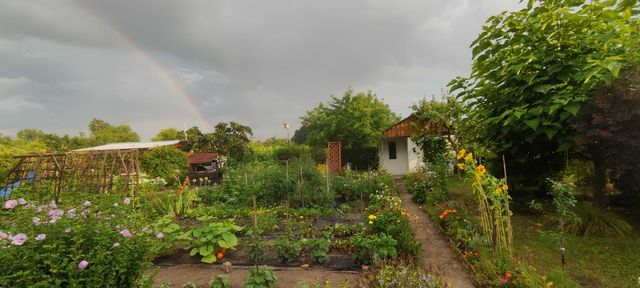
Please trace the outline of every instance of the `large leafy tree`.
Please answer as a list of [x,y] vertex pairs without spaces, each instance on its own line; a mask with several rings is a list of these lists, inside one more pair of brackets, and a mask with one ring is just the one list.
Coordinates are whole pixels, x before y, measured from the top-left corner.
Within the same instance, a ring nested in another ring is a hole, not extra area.
[[594,161],[594,192],[595,204],[602,205],[605,201],[603,192],[606,184],[607,169],[609,171],[615,184],[624,193],[627,204],[639,203],[640,197],[640,174],[637,170],[640,153],[640,70],[631,70],[623,72],[621,77],[610,86],[598,88],[593,95],[593,101],[582,109],[574,124],[579,134],[579,143],[585,146]]
[[180,140],[184,138],[184,133],[174,128],[166,128],[168,129],[164,129],[160,130],[156,136],[152,138],[152,141],[163,141],[176,140]]
[[636,0],[589,1],[531,0],[527,8],[516,12],[505,12],[489,18],[480,35],[473,43],[473,63],[471,76],[467,78],[457,78],[450,83],[451,91],[456,91],[471,110],[469,122],[474,128],[476,141],[484,145],[497,154],[504,154],[511,163],[510,167],[519,166],[534,177],[560,169],[564,151],[582,149],[576,140],[577,134],[570,123],[584,105],[590,102],[592,93],[596,87],[608,85],[618,77],[621,69],[639,62],[639,24],[637,15],[638,5]]
[[333,96],[327,104],[322,104],[306,113],[302,118],[302,126],[299,131],[304,131],[304,133],[296,131],[294,138],[299,142],[304,135],[304,143],[317,147],[326,147],[328,141],[340,141],[343,149],[343,159],[360,167],[375,166],[377,162],[376,153],[383,131],[398,121],[399,117],[390,110],[389,106],[372,92],[354,94],[353,90],[348,89],[341,98]]
[[421,123],[425,124],[422,131],[415,137],[419,141],[426,141],[426,138],[437,137],[445,137],[451,148],[457,152],[460,148],[460,142],[463,137],[462,126],[464,120],[466,116],[465,106],[458,100],[454,97],[449,95],[443,95],[441,101],[435,99],[435,97],[429,100],[424,98],[411,106],[413,113]]
[[140,141],[140,136],[127,125],[114,126],[106,122],[106,121],[94,118],[89,124],[89,128],[91,141],[94,145],[101,145],[109,143],[128,142],[136,142]]
[[232,121],[228,123],[224,122],[218,123],[212,133],[204,133],[200,131],[198,127],[192,127],[186,131],[187,136],[187,140],[183,142],[183,150],[187,151],[202,152],[215,152],[227,156],[238,159],[243,157],[249,149],[248,145],[253,134],[253,130],[249,127]]

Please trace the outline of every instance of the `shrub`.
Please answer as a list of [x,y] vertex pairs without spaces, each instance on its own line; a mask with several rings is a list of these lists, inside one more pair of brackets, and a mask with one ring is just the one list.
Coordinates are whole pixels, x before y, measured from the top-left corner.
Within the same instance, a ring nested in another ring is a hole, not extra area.
[[217,276],[212,278],[208,283],[210,288],[229,288],[231,287],[229,279],[226,275],[219,275]]
[[419,255],[421,250],[421,244],[414,240],[414,234],[409,222],[400,212],[393,211],[389,211],[377,217],[373,223],[373,232],[380,234],[385,234],[393,237],[397,243],[396,249],[397,247],[398,252],[403,253],[415,259],[419,259]]
[[182,178],[185,174],[189,165],[186,154],[177,148],[170,146],[162,147],[152,149],[143,153],[140,158],[140,166],[143,171],[153,177],[160,177],[166,180],[170,184],[176,183],[176,179]]
[[277,278],[271,270],[266,266],[261,266],[257,268],[253,267],[249,269],[249,276],[245,282],[245,288],[274,288],[277,286],[275,285]]
[[[138,230],[136,226],[130,224],[136,220],[129,222],[124,217],[136,218],[136,214],[126,205],[100,210],[100,214],[96,213],[99,208],[95,205],[64,209],[55,204],[37,206],[31,204],[19,205],[12,210],[0,212],[0,230],[4,231],[0,236],[0,245],[6,248],[0,250],[0,263],[6,263],[0,271],[0,287],[133,287],[147,264],[148,241],[147,234]],[[7,238],[7,234],[13,234],[13,238]],[[20,236],[27,240],[21,243]]]
[[295,261],[300,254],[302,247],[301,242],[293,240],[286,236],[283,236],[278,239],[275,244],[275,249],[278,258],[280,262],[287,263],[291,263]]
[[355,261],[360,264],[371,264],[378,261],[397,257],[397,252],[396,248],[397,242],[390,236],[383,234],[375,236],[363,236],[357,235],[349,239],[349,244],[353,247],[354,251],[353,256]]
[[616,214],[593,207],[590,203],[584,202],[576,207],[576,213],[579,219],[571,218],[566,224],[567,231],[570,232],[585,236],[623,237],[627,237],[633,234],[633,227],[625,220]]
[[419,288],[446,287],[437,277],[427,273],[420,268],[394,263],[385,263],[380,269],[370,275],[366,281],[369,287],[376,288],[400,287],[407,288]]
[[265,253],[266,255],[267,246],[266,242],[256,237],[255,239],[250,240],[248,244],[247,243],[248,252],[247,250],[248,257],[250,261],[256,264],[260,262],[264,259]]
[[328,256],[327,254],[329,250],[331,244],[329,240],[321,238],[312,238],[307,240],[307,244],[309,255],[314,263],[322,264],[328,262]]

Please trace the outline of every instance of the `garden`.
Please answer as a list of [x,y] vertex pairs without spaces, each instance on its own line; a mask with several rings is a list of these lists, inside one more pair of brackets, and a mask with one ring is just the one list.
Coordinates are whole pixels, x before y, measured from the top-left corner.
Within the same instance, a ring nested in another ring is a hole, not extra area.
[[[289,145],[276,147],[254,145],[244,161],[229,161],[224,167],[224,181],[219,185],[191,186],[186,179],[169,184],[160,177],[142,180],[140,191],[124,195],[108,194],[64,193],[55,201],[44,182],[35,187],[24,185],[17,189],[10,200],[3,202],[0,227],[2,247],[0,259],[10,264],[0,274],[0,287],[149,287],[153,286],[170,287],[239,287],[316,287],[359,287],[363,285],[382,287],[403,277],[424,287],[441,287],[435,276],[423,272],[412,263],[420,256],[420,245],[414,239],[408,216],[401,204],[391,175],[381,171],[357,172],[348,170],[327,180],[326,166],[316,162],[308,146]],[[211,274],[205,283],[196,283],[199,279],[184,279],[188,273],[170,268],[185,265],[193,272],[203,268]],[[286,279],[279,279],[278,274],[284,274]]]

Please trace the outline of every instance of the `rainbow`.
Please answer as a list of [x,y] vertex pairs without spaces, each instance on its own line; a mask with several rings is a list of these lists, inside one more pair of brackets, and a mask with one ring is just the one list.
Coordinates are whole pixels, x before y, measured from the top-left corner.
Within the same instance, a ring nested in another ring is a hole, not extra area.
[[138,56],[168,85],[172,88],[177,96],[179,96],[186,106],[197,118],[205,132],[212,132],[213,130],[212,126],[193,99],[188,93],[183,85],[178,82],[167,70],[164,66],[157,61],[139,45],[134,42],[133,39],[120,30],[106,19],[96,13],[92,13],[89,8],[81,7],[86,13],[91,15],[110,31],[120,39]]

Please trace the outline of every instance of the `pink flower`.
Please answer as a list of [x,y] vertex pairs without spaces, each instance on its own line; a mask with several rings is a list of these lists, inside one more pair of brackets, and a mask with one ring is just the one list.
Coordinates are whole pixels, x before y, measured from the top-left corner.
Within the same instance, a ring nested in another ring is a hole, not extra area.
[[4,209],[8,209],[10,210],[16,207],[17,203],[17,201],[12,199],[13,200],[9,200],[4,203],[3,207]]
[[83,260],[79,262],[78,267],[80,269],[85,269],[89,264],[89,262],[85,260]]
[[38,225],[42,224],[41,223],[41,219],[37,217],[32,217],[32,223],[37,226]]
[[83,204],[81,205],[86,206],[91,206],[91,202],[89,200],[85,200]]
[[4,232],[0,231],[0,240],[2,240],[9,239],[9,235]]
[[11,238],[12,240],[11,244],[14,245],[19,246],[23,244],[27,239],[27,235],[26,235],[23,233],[19,233]]
[[57,207],[57,205],[55,201],[55,200],[52,200],[49,205],[49,208],[54,209],[58,208]]
[[123,203],[127,205],[130,205],[131,202],[130,198],[126,197],[125,199],[124,197]]
[[74,208],[67,211],[67,217],[71,219],[77,218],[76,217],[76,209]]
[[40,241],[44,240],[46,238],[46,234],[38,234],[35,238],[35,240]]
[[125,229],[121,231],[120,232],[120,233],[123,237],[128,238],[132,237],[132,235],[130,231],[126,229]]
[[49,211],[48,215],[52,217],[53,218],[60,218],[64,213],[64,211],[59,209],[57,209]]
[[160,232],[156,234],[156,236],[159,240],[160,239],[164,238],[164,234],[161,232]]

